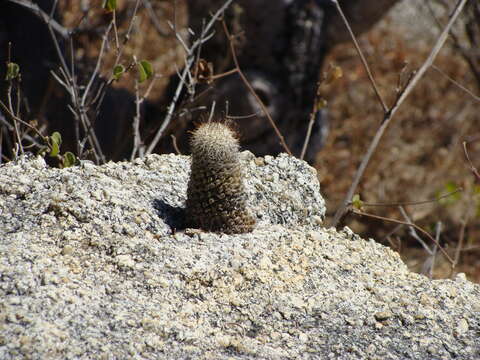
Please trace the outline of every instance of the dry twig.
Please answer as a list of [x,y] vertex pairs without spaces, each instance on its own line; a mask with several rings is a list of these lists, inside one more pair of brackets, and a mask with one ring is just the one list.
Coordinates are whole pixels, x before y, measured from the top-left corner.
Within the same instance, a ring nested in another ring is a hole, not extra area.
[[238,74],[242,80],[244,84],[255,98],[257,102],[260,106],[262,110],[264,115],[266,116],[275,132],[280,141],[282,146],[289,155],[293,155],[292,154],[283,136],[272,118],[263,102],[257,94],[248,80],[241,69],[239,64],[235,49],[233,37],[231,35],[226,25],[225,20],[222,23],[226,35],[228,39],[233,60]]
[[469,95],[474,100],[478,102],[480,102],[480,97],[476,95],[470,90],[468,89],[452,78],[436,66],[432,64],[432,68],[448,79],[448,80],[460,89]]
[[438,243],[430,234],[417,225],[413,223],[384,217],[368,213],[353,209],[352,211],[353,213],[361,216],[365,216],[376,219],[389,222],[406,225],[414,228],[429,238],[433,243],[437,245],[440,250],[452,265],[453,267],[454,262],[448,254]]
[[435,58],[445,42],[452,26],[458,17],[468,0],[459,0],[455,10],[446,26],[438,38],[428,57],[423,64],[399,94],[394,104],[385,114],[383,120],[358,168],[353,181],[341,205],[336,212],[331,225],[336,226],[345,213],[355,191],[365,170],[383,135],[399,108],[418,83],[428,69],[432,65]]
[[445,194],[434,199],[417,201],[410,202],[384,203],[370,203],[362,202],[362,207],[365,206],[400,206],[415,205],[419,205],[432,203],[437,202],[442,199],[446,198],[455,194],[464,190],[462,188],[458,188],[453,191],[449,193]]
[[467,145],[466,147],[467,142],[464,141],[463,144],[464,153],[467,160],[469,164],[470,168],[470,169],[477,179],[479,182],[480,180],[480,174],[479,172],[472,162],[470,158],[467,149]]
[[388,112],[388,108],[379,91],[374,78],[367,62],[359,45],[357,40],[345,15],[338,1],[339,0],[331,0],[335,5],[346,27],[353,42],[357,52],[367,73],[369,79],[371,83],[375,93],[382,107],[384,113]]
[[[20,5],[30,10],[39,17],[46,23],[50,25],[53,29],[65,39],[69,38],[70,34],[70,30],[61,25],[55,20],[53,19],[53,15],[54,11],[51,11],[51,15],[48,15],[36,4],[29,0],[7,0],[13,3]],[[55,7],[52,8],[55,9]]]
[[[418,241],[427,252],[430,255],[434,254],[430,248],[417,233],[414,227],[409,226],[409,232],[412,237]],[[399,209],[402,215],[409,224],[413,224],[412,220],[411,219],[408,215],[404,208],[401,206],[399,206]]]
[[149,0],[142,0],[143,4],[143,5],[147,11],[149,17],[155,29],[160,36],[164,37],[168,36],[168,33],[162,29],[160,22]]
[[[426,274],[431,280],[433,278],[433,274],[438,247],[435,243],[432,250],[432,254],[427,257],[422,267],[422,274]],[[436,233],[435,238],[438,243],[439,241],[442,228],[442,224],[439,220],[436,225]],[[454,267],[453,265],[452,268]]]
[[204,42],[208,41],[213,35],[210,31],[215,23],[232,2],[234,0],[227,0],[215,13],[207,24],[203,29],[199,37],[188,50],[186,56],[186,63],[184,68],[180,77],[180,81],[176,89],[173,97],[168,108],[167,113],[160,127],[157,131],[153,139],[147,148],[145,153],[146,155],[151,154],[162,137],[164,132],[171,122],[177,103],[184,87],[185,80],[190,73],[191,69],[195,62],[196,58],[196,52]]

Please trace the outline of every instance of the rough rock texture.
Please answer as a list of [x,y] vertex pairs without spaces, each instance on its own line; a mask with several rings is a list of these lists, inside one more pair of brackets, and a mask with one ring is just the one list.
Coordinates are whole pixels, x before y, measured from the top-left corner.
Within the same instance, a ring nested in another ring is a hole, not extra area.
[[233,236],[185,230],[172,234],[172,228],[181,229],[189,166],[187,157],[154,155],[132,163],[110,163],[100,167],[88,164],[64,170],[48,169],[41,158],[25,158],[0,168],[0,359],[288,359],[474,359],[480,357],[480,286],[470,283],[461,274],[454,280],[433,281],[409,272],[396,253],[372,240],[363,240],[346,228],[340,232],[319,227],[325,210],[314,171],[302,162],[286,156],[260,159],[244,152],[249,178],[246,183],[259,224],[252,233]]

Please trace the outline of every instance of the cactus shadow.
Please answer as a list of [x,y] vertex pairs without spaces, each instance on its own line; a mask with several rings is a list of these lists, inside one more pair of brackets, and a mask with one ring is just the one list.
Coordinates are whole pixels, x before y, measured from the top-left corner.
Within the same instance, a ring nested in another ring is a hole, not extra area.
[[180,207],[176,206],[172,206],[163,200],[159,199],[152,200],[152,207],[156,210],[157,214],[172,230],[172,231],[185,229],[186,225],[185,208]]

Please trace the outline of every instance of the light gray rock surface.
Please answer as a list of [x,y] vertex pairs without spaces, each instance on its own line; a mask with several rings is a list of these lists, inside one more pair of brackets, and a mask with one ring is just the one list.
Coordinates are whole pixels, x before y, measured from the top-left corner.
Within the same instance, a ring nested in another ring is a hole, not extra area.
[[284,155],[257,159],[244,152],[248,170],[247,186],[259,223],[254,232],[235,236],[181,230],[189,164],[188,157],[153,155],[133,163],[111,163],[98,167],[89,163],[63,170],[47,168],[42,158],[24,158],[0,167],[0,359],[311,359],[480,359],[480,286],[469,282],[461,275],[454,280],[431,281],[422,276],[409,272],[396,253],[372,240],[363,240],[346,228],[340,232],[320,227],[325,209],[314,170],[304,163]]

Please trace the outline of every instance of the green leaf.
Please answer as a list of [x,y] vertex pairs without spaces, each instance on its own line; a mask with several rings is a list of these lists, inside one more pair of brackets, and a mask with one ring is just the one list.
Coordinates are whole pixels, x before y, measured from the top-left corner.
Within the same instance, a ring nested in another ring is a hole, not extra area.
[[50,154],[48,154],[52,157],[56,157],[59,153],[60,148],[58,143],[54,141],[53,140],[51,146],[50,150]]
[[145,70],[147,75],[147,78],[151,78],[154,72],[151,63],[146,60],[144,60],[140,61],[140,63]]
[[356,209],[360,211],[363,205],[363,201],[360,199],[360,195],[359,194],[355,194],[352,199],[352,206]]
[[116,8],[116,0],[105,0],[103,4],[104,9],[110,12],[115,10]]
[[7,65],[7,71],[5,80],[10,81],[16,78],[19,74],[19,65],[15,63],[11,62],[10,61]]
[[145,60],[143,60],[138,63],[139,77],[139,82],[141,83],[147,79],[151,78],[153,74],[153,69],[151,63]]
[[50,137],[52,141],[53,142],[57,143],[60,146],[62,143],[62,138],[60,133],[59,132],[56,132],[52,133],[51,137]]
[[66,152],[63,156],[62,162],[63,168],[71,167],[71,166],[75,165],[76,161],[77,161],[76,157],[73,153],[69,152]]
[[125,71],[125,67],[123,65],[119,64],[120,65],[116,65],[113,70],[113,77],[115,80],[119,80],[122,75],[123,75]]
[[60,146],[62,142],[61,134],[58,132],[54,132],[50,137],[49,135],[50,154],[48,154],[52,157],[56,157],[59,153],[60,149]]

